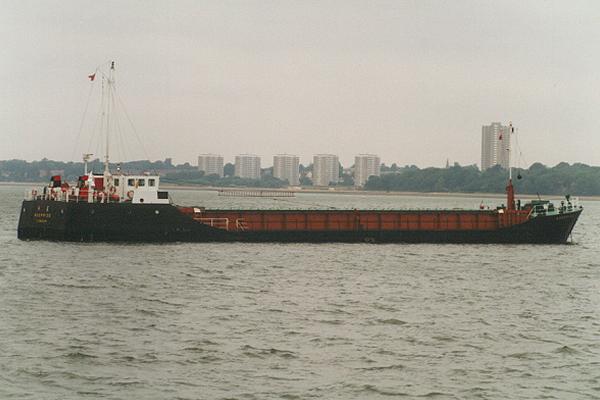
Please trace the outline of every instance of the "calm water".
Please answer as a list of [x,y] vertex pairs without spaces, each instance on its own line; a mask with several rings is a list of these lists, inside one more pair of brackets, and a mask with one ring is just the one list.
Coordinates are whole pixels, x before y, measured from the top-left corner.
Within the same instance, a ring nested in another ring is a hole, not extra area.
[[[446,399],[530,399],[534,398],[585,399],[600,398],[600,202],[588,202],[574,233],[575,245],[553,246],[506,245],[218,244],[119,245],[24,242],[16,240],[16,226],[23,186],[0,186],[0,399],[375,399],[392,397]],[[481,199],[380,196],[303,195],[286,200],[219,198],[212,192],[174,191],[175,200],[180,204],[231,207],[312,207],[316,206],[353,207],[477,207]]]

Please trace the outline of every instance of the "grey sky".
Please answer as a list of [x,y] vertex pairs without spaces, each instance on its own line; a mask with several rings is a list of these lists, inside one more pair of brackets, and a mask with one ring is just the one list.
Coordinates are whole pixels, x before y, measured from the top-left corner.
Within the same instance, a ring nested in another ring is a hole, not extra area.
[[[0,33],[4,39],[0,51],[0,159],[78,159],[88,146],[88,131],[75,143],[89,85],[86,77],[98,65],[113,58],[117,62],[119,91],[151,158],[195,163],[198,153],[221,153],[230,162],[237,153],[255,153],[265,157],[263,165],[271,165],[273,153],[297,153],[305,164],[317,153],[337,153],[345,166],[351,164],[355,153],[378,153],[385,163],[443,166],[447,158],[465,164],[480,163],[481,125],[493,121],[512,122],[519,127],[519,140],[525,163],[540,161],[552,165],[562,160],[600,165],[600,1],[236,1],[17,1],[0,1]],[[140,159],[147,155],[132,145],[125,158]]]

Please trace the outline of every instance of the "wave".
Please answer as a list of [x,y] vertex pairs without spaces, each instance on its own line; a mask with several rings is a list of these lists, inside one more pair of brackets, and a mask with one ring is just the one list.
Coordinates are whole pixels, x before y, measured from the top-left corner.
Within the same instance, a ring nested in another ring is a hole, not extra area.
[[98,358],[98,357],[93,355],[77,351],[78,352],[72,352],[65,355],[66,358],[75,360],[79,359]]
[[393,365],[382,366],[364,367],[360,368],[361,370],[368,371],[373,371],[394,370],[400,370],[405,368],[405,366],[401,364],[391,364]]
[[291,351],[278,349],[274,348],[258,348],[248,345],[244,345],[241,349],[246,356],[252,357],[263,358],[271,356],[275,356],[287,359],[299,358],[297,354]]
[[408,324],[408,322],[398,319],[394,318],[391,318],[387,319],[378,319],[377,322],[382,324],[399,325],[404,325]]
[[386,396],[406,397],[411,395],[410,394],[403,392],[398,392],[387,389],[382,389],[377,387],[377,386],[370,384],[367,384],[363,385],[360,391],[375,394]]

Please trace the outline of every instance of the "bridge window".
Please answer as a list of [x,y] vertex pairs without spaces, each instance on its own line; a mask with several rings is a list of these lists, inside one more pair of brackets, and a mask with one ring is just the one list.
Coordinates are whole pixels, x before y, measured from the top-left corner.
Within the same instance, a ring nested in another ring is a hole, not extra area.
[[138,182],[138,187],[144,187],[146,182],[146,180],[144,179],[139,179]]
[[119,186],[119,179],[117,178],[118,179],[114,179],[114,186]]
[[155,179],[153,178],[149,178],[148,181],[148,186],[153,187],[155,186]]
[[135,179],[128,179],[127,184],[129,185],[127,186],[134,187],[135,185]]

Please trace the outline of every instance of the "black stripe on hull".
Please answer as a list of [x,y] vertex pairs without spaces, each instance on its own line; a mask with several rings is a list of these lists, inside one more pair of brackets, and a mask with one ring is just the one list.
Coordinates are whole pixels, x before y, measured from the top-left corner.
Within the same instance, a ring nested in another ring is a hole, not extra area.
[[138,204],[124,203],[112,204],[68,203],[52,201],[35,200],[23,202],[18,230],[18,238],[29,240],[42,240],[100,242],[306,242],[423,243],[522,243],[557,244],[566,243],[581,211],[564,214],[538,217],[516,226],[494,230],[469,230],[427,231],[414,230],[350,231],[266,231],[230,232],[202,224],[179,212],[176,207],[166,204]]

